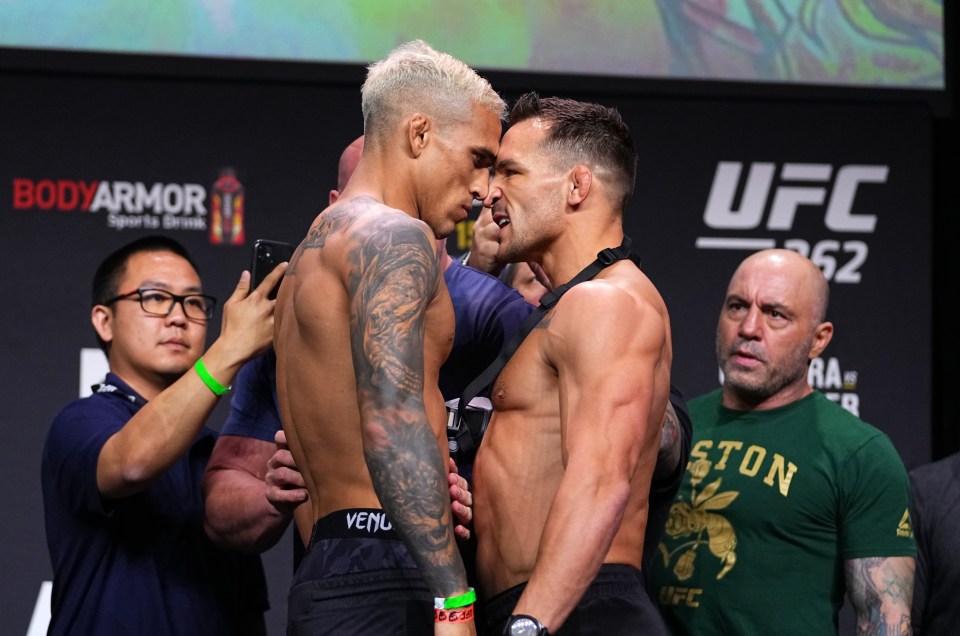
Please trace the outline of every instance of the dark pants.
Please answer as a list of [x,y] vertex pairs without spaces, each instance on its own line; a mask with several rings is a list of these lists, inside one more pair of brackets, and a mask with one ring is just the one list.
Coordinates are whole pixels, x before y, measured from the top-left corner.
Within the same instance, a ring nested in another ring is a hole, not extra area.
[[[640,571],[630,566],[618,564],[604,564],[576,607],[558,631],[551,632],[551,636],[634,636],[639,635],[668,636],[668,631],[656,607],[651,601],[644,587]],[[483,636],[501,636],[508,620],[525,587],[526,582],[509,589],[486,602],[483,606],[478,629]]]
[[392,530],[376,529],[365,532],[346,528],[346,515],[357,511],[339,511],[316,522],[310,543],[295,573],[288,599],[287,634],[291,636],[307,635],[366,636],[373,634],[391,636],[432,635],[434,630],[433,596],[403,543]]

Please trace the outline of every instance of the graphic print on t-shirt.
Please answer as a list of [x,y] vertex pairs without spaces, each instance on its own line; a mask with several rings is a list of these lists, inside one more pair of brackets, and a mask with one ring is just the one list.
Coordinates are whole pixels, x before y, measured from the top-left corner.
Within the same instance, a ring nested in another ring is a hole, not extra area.
[[[716,464],[708,458],[707,451],[712,449],[714,441],[702,440],[693,447],[687,470],[690,474],[689,500],[684,500],[682,496],[672,506],[664,532],[675,542],[672,550],[662,541],[659,546],[664,565],[668,569],[675,558],[673,572],[679,581],[686,581],[692,577],[697,557],[705,546],[711,556],[719,559],[721,567],[715,578],[720,581],[737,563],[737,535],[733,524],[720,512],[726,508],[740,495],[739,491],[722,489],[723,477],[707,481],[712,470],[722,471],[726,469],[729,459],[743,455],[737,471],[743,476],[752,478],[758,476],[768,454],[766,449],[752,444],[743,451],[744,442],[724,440],[718,441],[716,450],[722,453]],[[787,497],[797,466],[778,453],[773,453],[762,479],[767,486],[775,486],[782,496]]]
[[671,553],[662,541],[659,546],[666,568],[675,556],[679,555],[673,569],[674,573],[681,582],[691,578],[699,549],[706,544],[710,553],[721,561],[722,567],[716,578],[721,579],[736,564],[736,533],[731,523],[723,516],[716,512],[729,506],[740,493],[732,491],[720,491],[723,478],[718,478],[704,486],[701,492],[697,490],[710,470],[710,463],[707,459],[689,463],[687,470],[691,472],[690,501],[678,501],[672,505],[664,532],[674,539],[691,537],[689,541],[679,543]]

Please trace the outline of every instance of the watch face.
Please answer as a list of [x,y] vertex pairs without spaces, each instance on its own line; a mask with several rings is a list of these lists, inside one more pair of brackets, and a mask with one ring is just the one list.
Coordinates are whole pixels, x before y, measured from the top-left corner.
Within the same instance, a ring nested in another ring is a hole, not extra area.
[[510,636],[539,636],[540,632],[540,626],[538,622],[529,617],[524,616],[514,617],[511,622],[509,632]]

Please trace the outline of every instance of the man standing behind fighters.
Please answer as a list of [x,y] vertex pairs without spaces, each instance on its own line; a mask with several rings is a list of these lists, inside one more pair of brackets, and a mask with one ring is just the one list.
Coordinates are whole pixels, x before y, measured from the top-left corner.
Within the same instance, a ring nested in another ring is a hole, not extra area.
[[[660,634],[666,631],[644,589],[640,571],[651,479],[658,452],[661,427],[669,397],[672,353],[668,312],[656,288],[631,260],[612,262],[591,280],[572,287],[526,338],[495,381],[491,392],[495,410],[474,466],[474,525],[478,543],[477,570],[484,601],[483,626],[488,634]],[[635,183],[636,155],[629,130],[616,110],[593,104],[526,94],[513,106],[485,203],[499,226],[499,260],[539,262],[555,288],[570,281],[604,249],[618,247],[623,239],[622,214]]]
[[[365,145],[359,164],[339,200],[317,217],[293,258],[277,299],[275,339],[279,408],[291,451],[304,476],[316,525],[310,545],[295,576],[289,597],[288,628],[290,634],[408,634],[475,633],[465,569],[455,541],[447,483],[446,409],[438,386],[438,371],[449,352],[454,334],[453,310],[440,267],[436,239],[447,235],[487,193],[489,172],[498,148],[504,103],[487,82],[461,62],[417,40],[400,46],[385,59],[370,66],[362,91]],[[434,600],[453,611],[434,609]]]
[[716,354],[723,376],[722,387],[692,399],[689,405],[695,426],[691,456],[680,490],[671,508],[658,557],[650,573],[662,612],[672,632],[679,636],[744,636],[837,634],[845,591],[856,612],[856,634],[909,634],[916,548],[908,511],[910,495],[907,471],[888,436],[842,408],[808,383],[810,362],[822,355],[834,335],[834,325],[826,320],[830,290],[826,277],[812,260],[790,249],[764,249],[742,260],[727,285],[716,328]]

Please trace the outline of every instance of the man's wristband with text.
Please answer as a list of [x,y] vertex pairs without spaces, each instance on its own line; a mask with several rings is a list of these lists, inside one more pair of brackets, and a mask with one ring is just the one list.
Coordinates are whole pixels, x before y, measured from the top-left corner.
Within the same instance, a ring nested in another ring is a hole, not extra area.
[[448,622],[453,623],[470,621],[474,619],[474,605],[472,604],[467,606],[455,609],[435,609],[435,623],[439,623]]

